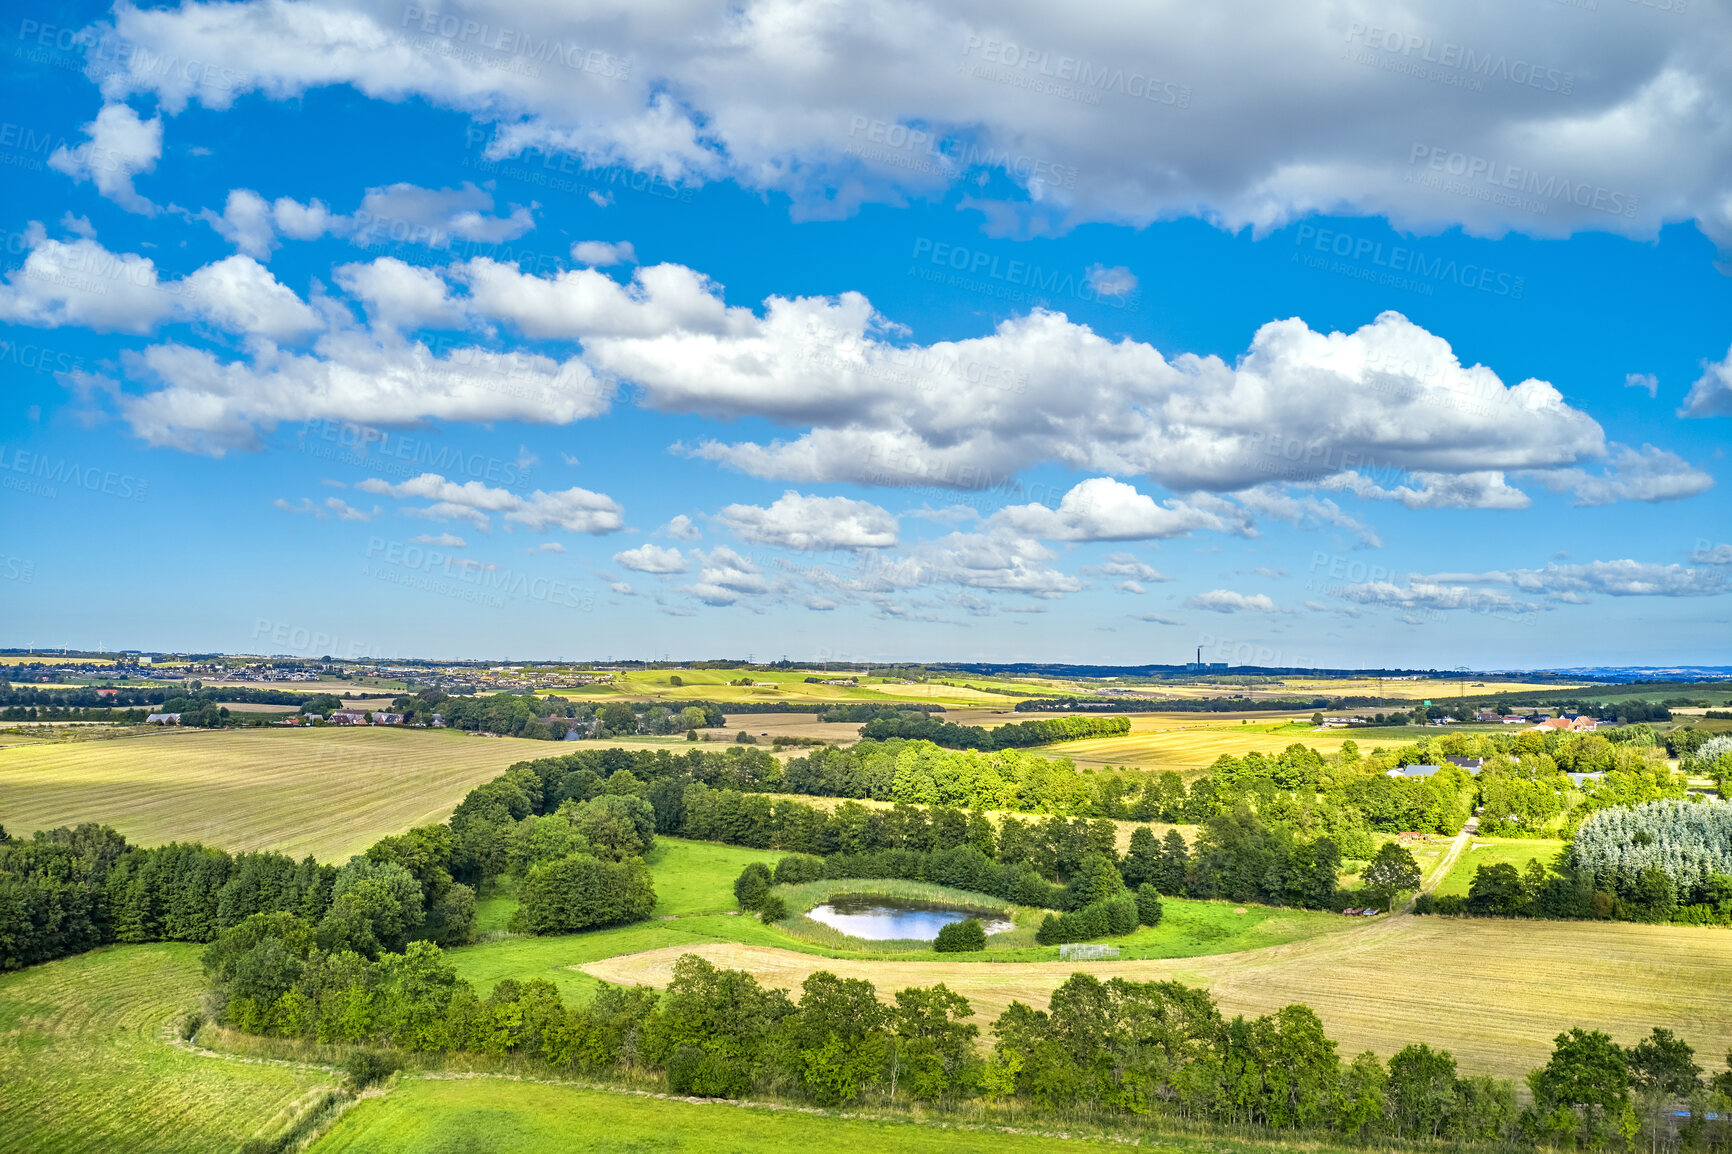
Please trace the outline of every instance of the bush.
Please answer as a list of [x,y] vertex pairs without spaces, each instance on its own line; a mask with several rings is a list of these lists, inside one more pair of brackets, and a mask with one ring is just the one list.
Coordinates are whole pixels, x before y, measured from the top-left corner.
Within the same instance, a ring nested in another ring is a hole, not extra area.
[[689,741],[694,742],[699,740],[699,735],[696,728],[690,728],[686,734],[686,740]]
[[519,887],[520,906],[510,925],[513,930],[542,934],[568,932],[597,926],[647,919],[656,902],[650,870],[639,857],[616,863],[601,861],[589,855],[576,854],[534,866]]
[[1108,901],[1098,902],[1066,914],[1046,916],[1037,932],[1036,942],[1045,945],[1087,941],[1094,938],[1126,934],[1134,931],[1138,923],[1139,909],[1136,896],[1128,893]]
[[780,858],[773,872],[774,884],[798,884],[823,879],[825,871],[825,864],[822,858],[803,855],[792,855]]
[[737,731],[734,741],[739,744],[757,744],[757,739],[746,731]]
[[401,1061],[394,1055],[366,1049],[359,1049],[350,1054],[342,1066],[353,1088],[359,1090],[380,1082],[402,1067]]
[[781,896],[772,894],[764,896],[757,907],[759,919],[762,923],[767,924],[779,921],[788,916],[785,902]]
[[936,952],[972,952],[985,950],[986,936],[981,922],[974,917],[962,921],[950,923],[940,928],[933,947]]
[[1159,892],[1149,883],[1144,883],[1137,888],[1136,899],[1139,923],[1144,926],[1155,926],[1159,924],[1164,914]]
[[761,862],[753,862],[746,867],[735,881],[733,891],[740,909],[749,911],[757,909],[766,896],[771,883],[771,874],[769,868]]

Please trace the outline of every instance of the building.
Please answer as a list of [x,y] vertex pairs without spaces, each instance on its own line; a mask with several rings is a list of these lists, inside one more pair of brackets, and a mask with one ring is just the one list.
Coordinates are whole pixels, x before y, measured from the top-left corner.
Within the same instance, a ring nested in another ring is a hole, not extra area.
[[371,719],[374,724],[382,724],[399,725],[403,724],[405,715],[401,713],[394,713],[382,711],[376,711],[371,714]]
[[1441,767],[1433,764],[1423,764],[1398,767],[1387,771],[1387,776],[1398,778],[1404,777],[1411,778],[1428,778],[1436,774]]
[[174,713],[152,713],[146,716],[146,724],[179,725],[181,714],[176,712]]
[[368,715],[365,711],[353,710],[338,710],[332,712],[329,717],[330,723],[342,725],[361,725],[368,724]]
[[1566,775],[1578,789],[1583,787],[1586,781],[1602,781],[1606,775],[1602,772],[1567,772]]
[[1447,762],[1466,770],[1472,775],[1477,776],[1481,771],[1484,762],[1483,758],[1451,757],[1443,759]]

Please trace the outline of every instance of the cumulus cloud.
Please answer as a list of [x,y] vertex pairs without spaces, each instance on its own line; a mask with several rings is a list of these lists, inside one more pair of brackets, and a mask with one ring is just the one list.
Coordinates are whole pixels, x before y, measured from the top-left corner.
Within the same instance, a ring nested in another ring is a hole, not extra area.
[[395,258],[386,257],[365,263],[344,264],[335,270],[336,283],[360,301],[373,326],[396,330],[411,330],[422,327],[460,328],[466,321],[463,305],[452,297],[448,283],[432,270],[413,266]]
[[1691,561],[1698,564],[1732,565],[1732,544],[1711,544],[1705,541],[1700,543],[1691,555]]
[[1248,594],[1222,589],[1216,589],[1188,597],[1184,604],[1190,608],[1226,614],[1245,612],[1276,613],[1284,611],[1266,594]]
[[1567,600],[1585,595],[1690,597],[1723,595],[1728,589],[1726,575],[1718,570],[1623,559],[1570,564],[1551,563],[1541,568],[1501,570],[1478,573],[1442,573],[1430,578],[1436,582],[1508,587],[1525,593]]
[[605,267],[618,264],[637,264],[637,259],[634,247],[630,241],[611,242],[586,241],[575,243],[571,249],[573,259],[583,264],[598,267]]
[[63,144],[49,156],[48,165],[80,182],[90,180],[101,195],[133,213],[152,214],[157,211],[154,204],[135,190],[132,179],[140,173],[152,171],[162,152],[162,123],[160,115],[144,122],[131,107],[123,103],[105,103],[93,121],[82,127],[88,141],[72,149]]
[[557,542],[545,542],[528,548],[527,551],[531,553],[558,554],[563,554],[567,551],[564,545]]
[[623,529],[623,509],[611,497],[578,487],[552,492],[537,489],[526,496],[475,481],[457,483],[435,473],[426,473],[397,484],[372,477],[356,484],[357,490],[400,499],[420,499],[433,501],[431,505],[405,510],[408,514],[439,520],[464,520],[484,531],[491,529],[491,515],[501,515],[506,522],[520,524],[540,533],[552,529],[601,535]]
[[1126,297],[1137,288],[1138,279],[1129,269],[1122,266],[1109,267],[1098,263],[1087,268],[1085,275],[1085,283],[1098,295],[1104,297]]
[[684,590],[705,603],[714,606],[733,605],[745,597],[767,594],[771,588],[770,582],[752,562],[726,546],[719,546],[707,553],[693,550],[701,566],[697,580]]
[[683,541],[692,541],[700,538],[701,533],[688,515],[680,514],[670,519],[659,531],[671,539]]
[[1678,413],[1680,417],[1699,418],[1719,416],[1732,416],[1732,348],[1721,361],[1704,363],[1702,375],[1695,381]]
[[451,533],[446,532],[438,534],[420,534],[411,538],[411,542],[416,544],[435,545],[447,548],[467,548],[467,542],[463,538]]
[[207,209],[197,215],[242,252],[263,261],[280,244],[280,237],[306,241],[329,234],[344,237],[362,247],[393,243],[445,248],[455,239],[495,244],[519,237],[534,227],[532,210],[518,205],[506,216],[494,215],[494,195],[468,182],[459,189],[435,190],[401,182],[368,190],[352,215],[336,214],[319,199],[303,203],[285,196],[270,202],[253,189],[231,189],[221,215]]
[[718,517],[741,539],[751,543],[796,550],[815,550],[888,547],[897,544],[898,526],[896,517],[870,502],[846,498],[805,496],[790,489],[768,507],[732,503],[721,510]]
[[[934,194],[991,170],[1025,186],[1013,203],[982,192],[970,201],[995,230],[1057,231],[1087,220],[1137,224],[1183,215],[1261,231],[1316,211],[1387,216],[1400,228],[1559,236],[1587,229],[1651,237],[1665,221],[1692,219],[1722,245],[1732,238],[1732,200],[1726,196],[1732,137],[1704,129],[1730,101],[1721,21],[1653,18],[1652,9],[1620,6],[1572,23],[1523,5],[1387,10],[1309,2],[1278,6],[1238,0],[1207,8],[1163,7],[1126,22],[1104,7],[965,7],[907,0],[890,20],[862,20],[854,6],[791,6],[783,0],[647,0],[625,21],[613,9],[538,8],[531,18],[507,0],[470,0],[461,14],[485,35],[441,43],[438,11],[423,25],[361,0],[249,0],[146,8],[120,4],[92,48],[113,64],[101,81],[107,99],[152,92],[172,116],[192,101],[223,109],[247,92],[288,101],[315,87],[347,84],[376,99],[421,99],[496,123],[492,159],[530,149],[574,153],[589,165],[622,165],[678,183],[730,179],[750,189],[786,193],[799,215],[843,215],[862,203]],[[150,64],[159,59],[225,60],[224,85]],[[1092,98],[1066,101],[1020,79],[1045,69]],[[1444,43],[1463,49],[1441,63],[1423,54]],[[1469,99],[1438,100],[1437,75]]]
[[1076,485],[1064,495],[1056,509],[1038,504],[1011,506],[999,511],[988,520],[1041,539],[1082,542],[1135,540],[1181,536],[1200,528],[1223,530],[1228,528],[1218,516],[1171,499],[1161,505],[1131,485],[1111,478],[1091,478]]
[[688,567],[686,559],[677,548],[657,546],[651,542],[641,546],[614,554],[613,559],[616,563],[630,570],[654,574],[675,574],[687,572]]
[[1420,471],[1411,474],[1412,483],[1384,488],[1353,470],[1324,479],[1318,483],[1321,488],[1349,492],[1360,498],[1383,501],[1397,501],[1411,509],[1467,508],[1482,509],[1521,509],[1531,505],[1531,497],[1508,484],[1502,471],[1486,470],[1454,474]]
[[238,255],[202,267],[187,277],[178,285],[184,304],[183,311],[234,332],[285,342],[299,338],[323,326],[319,315],[286,286],[277,281],[269,271],[250,256]]
[[1651,399],[1656,398],[1659,384],[1657,376],[1650,373],[1628,373],[1625,378],[1624,384],[1627,388],[1631,387],[1644,389]]
[[1172,580],[1158,570],[1144,563],[1131,554],[1124,552],[1109,553],[1101,563],[1081,568],[1080,572],[1086,575],[1112,576],[1132,578],[1141,582],[1162,582]]
[[1673,453],[1644,444],[1640,450],[1617,444],[1606,467],[1596,474],[1580,468],[1556,469],[1533,474],[1545,487],[1558,492],[1573,492],[1577,506],[1603,506],[1622,500],[1652,502],[1685,498],[1705,492],[1715,484],[1712,476]]

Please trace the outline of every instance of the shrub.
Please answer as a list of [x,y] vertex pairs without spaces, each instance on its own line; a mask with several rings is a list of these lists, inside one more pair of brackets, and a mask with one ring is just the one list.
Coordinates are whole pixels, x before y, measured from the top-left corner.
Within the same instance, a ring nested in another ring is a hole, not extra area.
[[757,908],[760,921],[767,924],[782,920],[788,916],[785,902],[781,896],[772,894],[763,897]]
[[743,744],[757,744],[757,739],[746,731],[738,731],[734,739],[736,743]]
[[570,932],[585,928],[647,919],[656,902],[649,868],[639,857],[616,863],[601,861],[589,855],[574,854],[534,866],[519,887],[520,906],[511,923],[511,929],[540,934]]
[[761,862],[753,862],[746,867],[735,881],[733,889],[738,904],[742,910],[753,910],[757,909],[767,893],[771,883],[771,874],[769,868]]
[[373,1050],[359,1049],[349,1055],[342,1066],[353,1088],[359,1090],[382,1081],[401,1068],[402,1062],[393,1055]]
[[1150,883],[1144,883],[1137,888],[1136,901],[1139,923],[1144,926],[1155,926],[1159,924],[1164,914],[1159,892]]
[[780,858],[773,872],[773,879],[776,884],[798,884],[823,879],[825,871],[825,863],[823,858],[803,855],[792,855]]
[[972,952],[984,950],[986,946],[986,935],[981,922],[973,917],[965,920],[948,924],[940,928],[933,947],[936,952]]

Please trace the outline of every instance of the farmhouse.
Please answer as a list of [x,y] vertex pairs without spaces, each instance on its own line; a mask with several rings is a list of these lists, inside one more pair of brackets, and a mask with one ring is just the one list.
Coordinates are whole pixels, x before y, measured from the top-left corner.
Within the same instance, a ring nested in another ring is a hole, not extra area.
[[1421,765],[1411,765],[1399,767],[1389,770],[1386,775],[1392,777],[1427,778],[1436,774],[1441,767],[1433,764],[1425,764]]
[[374,724],[382,724],[401,725],[404,720],[404,714],[381,711],[376,711],[371,714],[371,719]]
[[365,711],[353,710],[338,710],[331,713],[329,719],[333,724],[346,725],[368,724],[368,715]]
[[1451,756],[1444,758],[1445,761],[1468,771],[1471,775],[1476,776],[1480,773],[1485,759],[1477,757],[1459,757]]
[[174,713],[150,713],[146,719],[146,724],[179,725],[181,714],[176,712]]

